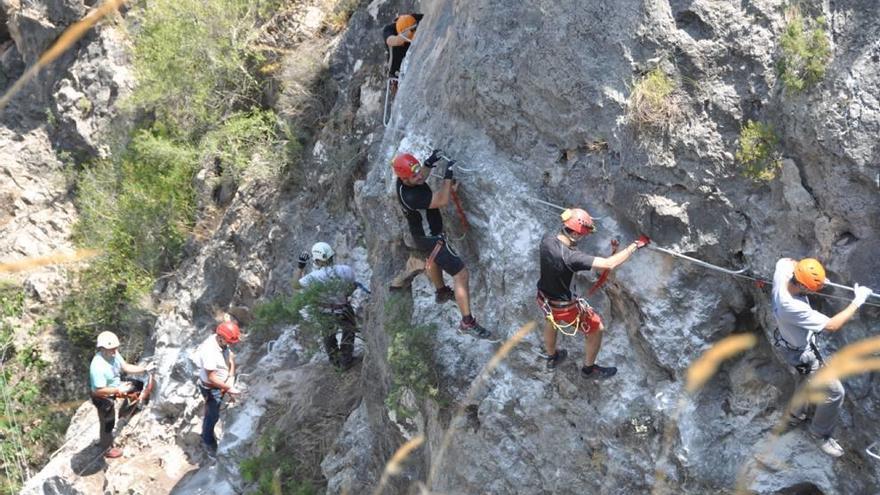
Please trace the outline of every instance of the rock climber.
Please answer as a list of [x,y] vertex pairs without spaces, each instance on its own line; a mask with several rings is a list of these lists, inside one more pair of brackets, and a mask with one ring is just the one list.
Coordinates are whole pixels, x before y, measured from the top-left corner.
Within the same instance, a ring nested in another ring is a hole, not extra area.
[[198,348],[196,352],[197,361],[200,368],[198,384],[199,389],[205,400],[205,406],[202,427],[201,438],[205,449],[209,457],[215,457],[217,450],[218,444],[214,431],[216,424],[219,420],[221,403],[225,397],[233,402],[240,392],[234,387],[236,367],[234,354],[230,346],[240,342],[241,336],[240,328],[235,321],[230,320],[221,322],[215,329],[215,333],[207,337]]
[[141,374],[147,372],[145,367],[128,364],[118,351],[120,344],[118,337],[112,332],[104,331],[99,334],[96,341],[97,352],[91,361],[89,369],[90,395],[92,403],[96,406],[99,419],[99,445],[104,451],[104,456],[108,458],[117,458],[123,455],[122,450],[113,446],[113,432],[116,422],[115,398],[143,390],[144,382],[137,380],[122,380],[122,374]]
[[544,329],[544,338],[547,357],[546,369],[553,370],[567,357],[566,349],[556,349],[557,330],[571,329],[571,336],[578,330],[585,334],[585,347],[584,364],[580,371],[584,377],[590,379],[610,378],[616,374],[617,368],[600,366],[595,363],[601,344],[604,326],[600,317],[589,305],[586,300],[573,295],[570,289],[573,276],[576,272],[593,269],[612,270],[627,261],[634,252],[650,243],[650,238],[642,236],[622,250],[607,258],[590,256],[576,249],[577,242],[596,230],[592,217],[583,209],[573,208],[564,210],[562,214],[562,229],[545,235],[540,243],[540,278],[537,285],[538,293],[536,300],[547,318]]
[[[492,333],[478,324],[471,312],[469,294],[469,276],[462,260],[450,245],[444,233],[442,217],[439,209],[449,204],[452,191],[458,187],[454,180],[454,162],[441,157],[441,150],[433,150],[432,154],[425,160],[424,165],[410,153],[400,153],[392,160],[392,167],[398,178],[396,185],[397,197],[401,205],[416,247],[426,256],[425,270],[435,289],[435,302],[441,303],[455,299],[462,316],[458,331],[483,339],[493,340]],[[432,169],[442,163],[445,168],[441,187],[434,193],[426,181]],[[453,277],[454,290],[444,284],[442,271]]]
[[[317,242],[312,246],[311,251],[302,253],[297,261],[299,270],[295,286],[307,288],[321,284],[320,304],[318,310],[325,314],[330,315],[342,331],[341,341],[337,341],[336,326],[328,328],[323,336],[324,348],[330,361],[338,370],[345,371],[352,367],[354,363],[353,351],[357,325],[355,312],[348,300],[357,286],[354,270],[346,264],[334,264],[335,252],[327,242]],[[305,269],[309,259],[313,260],[316,269],[305,275]]]
[[415,35],[416,29],[424,14],[411,13],[398,15],[393,22],[383,27],[383,38],[385,42],[386,53],[388,54],[388,77],[395,79],[399,77],[399,73],[402,62],[406,54]]
[[[799,386],[825,364],[816,343],[816,336],[823,332],[837,332],[854,316],[859,308],[873,292],[870,288],[856,284],[854,288],[855,296],[848,306],[830,318],[812,308],[806,295],[820,291],[826,282],[824,267],[817,259],[807,258],[797,261],[784,257],[777,262],[773,278],[772,305],[777,328],[774,332],[774,346],[786,362],[797,371]],[[841,457],[845,452],[832,435],[844,398],[844,387],[838,379],[828,385],[825,399],[817,405],[809,429],[810,434],[819,444],[821,450],[832,457]],[[794,427],[808,419],[807,404],[790,412],[789,424]]]

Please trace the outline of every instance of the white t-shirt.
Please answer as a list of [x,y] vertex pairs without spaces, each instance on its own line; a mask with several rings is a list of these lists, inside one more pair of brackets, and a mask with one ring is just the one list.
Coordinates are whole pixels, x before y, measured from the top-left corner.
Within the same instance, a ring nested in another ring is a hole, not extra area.
[[217,378],[224,382],[228,378],[229,372],[229,368],[227,359],[228,353],[228,349],[225,351],[220,347],[215,334],[211,334],[198,348],[196,354],[200,366],[199,377],[203,384],[208,384],[208,372],[213,371],[217,372]]
[[342,305],[347,303],[348,297],[355,288],[356,278],[353,269],[347,265],[336,265],[326,266],[313,271],[299,279],[299,285],[305,288],[314,283],[325,283],[333,280],[337,280],[350,283],[350,287],[346,288],[341,288],[342,292],[334,294],[332,293],[325,294],[323,303]]
[[794,263],[787,259],[781,259],[777,262],[773,280],[772,300],[773,306],[773,312],[777,322],[780,334],[790,346],[800,349],[806,349],[810,340],[824,329],[830,318],[811,308],[806,295],[792,296],[788,290],[788,283],[794,275]]

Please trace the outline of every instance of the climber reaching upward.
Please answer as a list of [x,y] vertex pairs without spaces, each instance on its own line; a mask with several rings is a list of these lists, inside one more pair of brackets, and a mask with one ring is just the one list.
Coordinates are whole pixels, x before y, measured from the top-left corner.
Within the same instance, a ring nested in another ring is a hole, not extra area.
[[570,287],[574,273],[593,268],[611,270],[625,262],[638,249],[651,242],[646,236],[642,236],[626,248],[608,258],[590,256],[575,249],[577,242],[596,230],[592,218],[584,209],[565,209],[562,214],[562,230],[547,234],[542,240],[540,246],[540,278],[537,285],[538,293],[536,300],[547,318],[544,331],[548,370],[554,370],[567,356],[567,350],[556,348],[557,330],[572,329],[571,336],[578,330],[585,334],[585,347],[584,366],[580,369],[585,378],[608,378],[617,373],[616,367],[604,367],[595,364],[601,343],[604,326],[600,317],[589,305],[587,301],[572,294]]
[[383,28],[383,38],[385,42],[386,53],[388,54],[388,76],[394,78],[399,77],[399,71],[403,60],[415,36],[417,26],[423,17],[423,14],[411,13],[398,15],[394,21]]
[[[440,156],[441,150],[434,150],[422,165],[413,154],[405,153],[397,155],[392,162],[393,169],[398,178],[396,185],[397,198],[401,205],[416,247],[428,257],[424,268],[436,290],[435,300],[438,304],[455,299],[462,316],[458,331],[483,339],[493,339],[492,333],[479,325],[471,313],[469,289],[469,274],[462,260],[450,245],[444,233],[442,217],[439,209],[449,205],[452,192],[458,185],[453,181],[454,175],[453,168],[454,162]],[[442,185],[436,193],[426,182],[432,168],[442,162],[445,168]],[[443,278],[444,271],[454,278],[454,290],[445,285]]]
[[[870,288],[856,284],[854,288],[855,296],[848,306],[830,318],[811,308],[807,295],[820,291],[826,281],[824,266],[816,259],[808,258],[797,261],[784,257],[777,262],[773,279],[772,304],[777,327],[773,334],[774,346],[786,362],[798,372],[799,384],[818,371],[825,364],[816,343],[816,337],[823,332],[837,332],[851,319],[872,293]],[[824,401],[817,406],[809,428],[810,433],[819,443],[821,450],[832,457],[841,457],[844,452],[832,435],[842,405],[845,392],[841,382],[836,379],[828,384]],[[789,425],[795,426],[808,419],[806,405],[790,412]]]

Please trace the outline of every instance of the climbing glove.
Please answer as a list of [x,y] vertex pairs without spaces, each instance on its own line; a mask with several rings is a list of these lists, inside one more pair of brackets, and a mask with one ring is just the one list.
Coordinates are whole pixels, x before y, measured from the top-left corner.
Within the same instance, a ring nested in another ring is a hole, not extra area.
[[424,165],[429,168],[433,168],[436,166],[436,162],[441,158],[442,150],[438,149],[434,149],[429,157],[424,161]]
[[855,297],[853,298],[852,303],[859,307],[866,302],[867,298],[871,296],[873,293],[872,289],[868,287],[859,285],[857,282],[854,286]]
[[453,167],[455,163],[454,159],[453,161],[448,161],[446,167],[443,177],[445,179],[452,180],[454,177]]
[[307,266],[306,265],[310,258],[310,254],[308,252],[304,252],[299,256],[298,261],[298,265],[299,269],[303,269]]
[[645,235],[641,235],[635,242],[638,249],[640,249],[650,244],[651,241],[650,238]]

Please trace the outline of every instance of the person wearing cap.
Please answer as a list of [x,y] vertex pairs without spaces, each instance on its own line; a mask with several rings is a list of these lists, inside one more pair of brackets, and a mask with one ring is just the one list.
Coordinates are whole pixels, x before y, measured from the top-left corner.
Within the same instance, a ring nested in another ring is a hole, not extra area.
[[540,244],[540,278],[537,284],[537,301],[545,315],[544,339],[547,358],[546,368],[553,371],[567,356],[567,350],[556,348],[557,331],[572,327],[572,334],[578,330],[585,335],[584,364],[580,371],[584,377],[590,379],[601,379],[613,377],[618,370],[614,367],[597,366],[596,360],[601,344],[604,326],[600,317],[585,300],[573,294],[570,287],[574,274],[579,271],[595,269],[612,270],[627,261],[634,252],[650,243],[650,239],[644,235],[619,252],[607,258],[588,255],[576,249],[577,242],[595,231],[594,220],[584,209],[572,208],[562,212],[562,228],[544,236]]
[[219,420],[220,407],[224,397],[228,397],[232,402],[238,393],[234,386],[234,378],[236,369],[234,355],[230,346],[236,344],[240,341],[240,329],[235,321],[224,321],[217,326],[214,333],[204,340],[196,351],[197,361],[200,367],[198,385],[200,391],[205,400],[205,405],[201,436],[202,442],[209,456],[213,457],[216,453],[218,444],[214,431],[216,424]]
[[396,78],[399,76],[399,71],[403,60],[414,38],[417,26],[424,14],[412,13],[398,15],[390,24],[384,26],[382,34],[388,56],[388,64],[389,68],[388,73],[389,77]]
[[[816,342],[817,336],[824,332],[834,333],[840,330],[855,314],[873,292],[870,288],[854,284],[855,297],[848,306],[830,318],[812,308],[807,295],[820,291],[826,282],[825,269],[817,259],[807,258],[798,261],[788,258],[781,258],[776,264],[773,281],[772,306],[777,326],[773,333],[774,346],[785,361],[797,372],[798,386],[821,368],[824,362]],[[833,457],[841,457],[845,451],[832,436],[842,405],[845,393],[841,382],[836,379],[829,383],[824,400],[817,405],[809,429],[810,434],[818,443],[822,451]],[[791,412],[788,421],[790,426],[796,426],[808,419],[808,405],[804,404]]]
[[[455,299],[462,316],[458,331],[481,339],[494,340],[492,333],[478,324],[471,312],[469,292],[469,274],[462,260],[450,245],[443,230],[443,222],[440,209],[449,204],[452,192],[458,186],[453,180],[454,176],[453,169],[454,162],[441,157],[441,150],[434,150],[423,164],[411,153],[400,153],[392,160],[392,168],[398,179],[396,183],[397,198],[401,206],[417,249],[427,256],[425,271],[435,288],[435,300],[438,304]],[[443,181],[438,191],[434,192],[426,182],[431,170],[439,165],[444,165]],[[446,286],[443,277],[443,271],[453,277],[454,289]]]
[[97,351],[90,364],[89,370],[90,398],[97,411],[99,419],[99,445],[104,451],[104,456],[108,458],[117,458],[123,455],[122,450],[113,446],[113,432],[116,422],[115,399],[134,391],[140,391],[143,387],[143,382],[136,380],[122,380],[122,374],[139,374],[147,371],[144,367],[128,364],[118,351],[120,344],[118,337],[112,332],[106,331],[98,335],[96,343]]
[[[295,288],[306,288],[320,285],[320,299],[318,311],[330,316],[337,325],[326,328],[323,340],[325,350],[332,365],[341,371],[349,370],[354,364],[353,352],[357,325],[355,311],[348,300],[358,285],[354,271],[349,265],[334,263],[335,252],[327,242],[316,242],[309,251],[302,253],[298,260],[298,275],[294,283]],[[313,260],[316,269],[305,275],[305,269],[310,259]],[[336,331],[337,326],[342,329],[341,344],[337,339]]]

